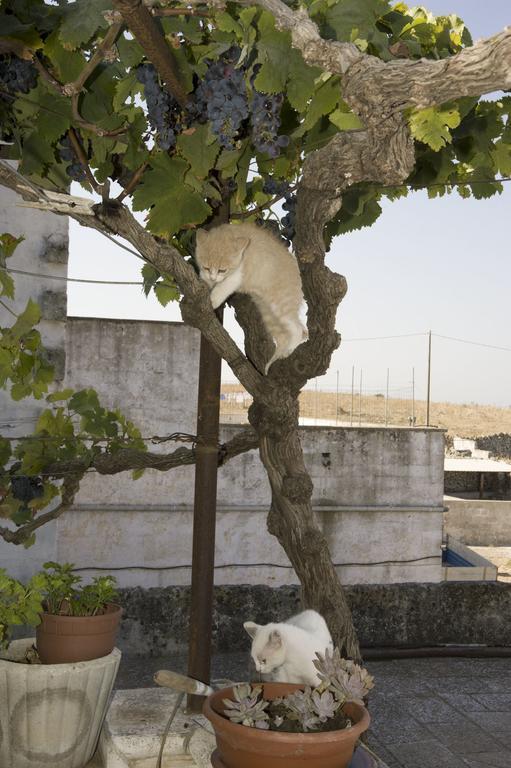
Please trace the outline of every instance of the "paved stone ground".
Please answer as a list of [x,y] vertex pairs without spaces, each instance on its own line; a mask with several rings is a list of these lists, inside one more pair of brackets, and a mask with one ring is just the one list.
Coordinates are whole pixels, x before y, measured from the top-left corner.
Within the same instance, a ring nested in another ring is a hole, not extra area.
[[[386,762],[389,768],[511,768],[511,659],[430,658],[376,662],[368,662],[367,666],[377,681],[370,702],[371,725],[367,744]],[[151,687],[153,673],[159,669],[186,670],[186,655],[176,654],[171,657],[157,658],[123,657],[116,684],[118,688]],[[249,661],[246,654],[215,655],[212,667],[212,678],[248,679]]]

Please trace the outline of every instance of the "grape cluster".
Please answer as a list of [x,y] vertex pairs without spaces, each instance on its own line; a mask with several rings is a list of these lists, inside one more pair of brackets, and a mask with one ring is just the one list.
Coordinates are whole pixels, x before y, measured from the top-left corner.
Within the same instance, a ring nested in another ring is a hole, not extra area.
[[14,498],[26,504],[30,501],[36,498],[41,498],[44,494],[44,487],[40,477],[33,477],[22,475],[12,477],[11,482],[11,491]]
[[282,231],[283,236],[290,242],[294,239],[296,222],[296,195],[290,191],[288,191],[285,196],[285,201],[282,205],[283,209],[288,212],[281,220],[281,224],[283,228]]
[[203,80],[199,84],[195,92],[195,108],[197,119],[210,121],[212,131],[218,138],[220,145],[229,150],[234,150],[236,137],[243,123],[249,115],[249,109],[245,78],[245,71],[243,67],[235,67],[240,55],[240,49],[233,45],[217,62],[207,61],[208,67]]
[[278,135],[281,122],[280,115],[281,109],[284,99],[283,93],[273,94],[265,94],[254,89],[251,108],[252,112],[252,140],[257,151],[267,153],[271,159],[279,156],[281,149],[286,147],[289,143],[289,137],[285,135]]
[[156,142],[161,149],[168,150],[175,146],[177,135],[182,131],[182,111],[179,104],[169,92],[162,88],[156,70],[152,64],[143,64],[136,68],[136,75],[139,82],[143,84],[150,125],[158,132]]
[[290,188],[288,182],[284,181],[277,181],[274,177],[269,177],[264,180],[262,188],[264,193],[284,197],[284,202],[282,206],[287,213],[281,220],[281,232],[284,238],[290,242],[293,240],[295,233],[296,211],[296,195]]
[[37,83],[37,71],[31,62],[19,58],[13,55],[0,57],[0,97],[2,89],[11,95],[18,93],[27,94]]
[[69,139],[67,135],[60,140],[58,150],[60,158],[63,162],[69,163],[66,168],[67,175],[74,181],[81,182],[86,179],[86,174],[84,166],[79,162]]

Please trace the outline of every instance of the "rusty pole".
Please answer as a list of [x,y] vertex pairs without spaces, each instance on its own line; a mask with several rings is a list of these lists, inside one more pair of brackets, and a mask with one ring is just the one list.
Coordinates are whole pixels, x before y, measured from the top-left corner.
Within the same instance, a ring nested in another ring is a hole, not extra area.
[[[195,477],[193,535],[191,594],[189,632],[188,676],[206,683],[210,682],[212,627],[214,574],[217,483],[221,370],[222,360],[207,340],[201,335],[200,351],[197,420],[197,435]],[[228,198],[217,211],[211,226],[227,222],[229,215]],[[200,713],[204,699],[200,696],[188,695],[187,706],[189,711]],[[216,311],[219,321],[223,319],[223,307]]]

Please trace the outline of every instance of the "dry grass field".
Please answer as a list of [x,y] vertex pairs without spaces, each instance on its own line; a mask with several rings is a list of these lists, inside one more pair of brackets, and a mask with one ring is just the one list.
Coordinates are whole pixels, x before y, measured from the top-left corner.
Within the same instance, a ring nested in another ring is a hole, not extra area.
[[[379,395],[362,396],[360,403],[356,393],[352,401],[351,394],[340,393],[337,401],[336,392],[324,392],[305,389],[300,396],[300,415],[309,419],[328,420],[335,424],[337,406],[338,410],[337,421],[339,425],[378,424],[385,424],[385,413],[387,408],[387,423],[390,425],[409,426],[412,415],[412,401],[408,399],[389,398],[387,405],[383,396]],[[511,408],[498,407],[486,405],[433,402],[430,407],[430,425],[446,429],[452,435],[471,437],[501,433],[511,433]],[[247,409],[251,400],[240,385],[222,383],[222,393],[225,397],[221,403],[221,413],[223,420],[236,421],[245,421]],[[415,401],[416,426],[426,425],[426,401]]]

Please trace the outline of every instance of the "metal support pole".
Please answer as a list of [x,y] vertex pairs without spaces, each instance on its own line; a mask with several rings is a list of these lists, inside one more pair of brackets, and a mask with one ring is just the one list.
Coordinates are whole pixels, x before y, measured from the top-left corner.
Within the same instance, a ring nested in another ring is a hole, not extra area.
[[[197,435],[195,475],[191,589],[191,600],[189,629],[188,676],[205,683],[210,683],[214,572],[217,482],[221,375],[222,360],[207,340],[201,335],[197,417]],[[227,194],[210,225],[214,226],[227,222],[229,218],[229,198]],[[189,695],[187,701],[188,710],[192,712],[202,712],[203,696]],[[223,320],[223,307],[216,311],[218,319]]]
[[[215,542],[217,481],[221,368],[221,360],[208,341],[201,336],[200,351],[197,430],[193,534],[191,596],[191,603],[189,623],[189,641],[188,676],[206,683],[210,683],[211,648]],[[202,711],[203,697],[188,695],[188,709],[193,712]]]
[[432,338],[431,329],[428,335],[429,336],[428,347],[428,355],[427,378],[427,405],[426,422],[426,426],[430,426],[430,405],[431,383],[431,358]]

